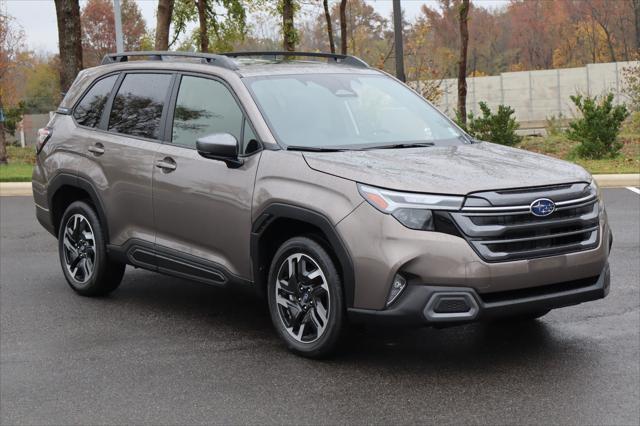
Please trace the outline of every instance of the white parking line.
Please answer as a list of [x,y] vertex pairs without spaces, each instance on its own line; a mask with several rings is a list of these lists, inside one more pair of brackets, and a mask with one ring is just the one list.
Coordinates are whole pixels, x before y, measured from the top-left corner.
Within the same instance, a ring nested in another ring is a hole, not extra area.
[[635,187],[627,187],[625,188],[635,193],[640,195],[640,189],[639,189]]

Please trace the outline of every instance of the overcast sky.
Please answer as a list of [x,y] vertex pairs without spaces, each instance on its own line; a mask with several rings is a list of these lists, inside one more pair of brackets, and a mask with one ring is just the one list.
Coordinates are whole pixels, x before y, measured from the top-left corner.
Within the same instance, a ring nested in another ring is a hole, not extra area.
[[[57,27],[55,8],[53,0],[0,0],[0,4],[7,13],[15,18],[17,22],[24,30],[29,48],[38,52],[54,53],[58,51]],[[418,14],[422,4],[427,4],[432,7],[437,7],[437,0],[402,0],[402,6],[408,19],[413,20]],[[146,21],[147,25],[151,27],[155,25],[155,13],[157,6],[157,0],[136,0]],[[389,18],[392,8],[392,0],[366,0],[382,15]],[[508,0],[474,0],[474,3],[487,7],[501,7],[508,3]],[[81,0],[81,8],[85,2]],[[338,0],[331,0],[332,4]]]

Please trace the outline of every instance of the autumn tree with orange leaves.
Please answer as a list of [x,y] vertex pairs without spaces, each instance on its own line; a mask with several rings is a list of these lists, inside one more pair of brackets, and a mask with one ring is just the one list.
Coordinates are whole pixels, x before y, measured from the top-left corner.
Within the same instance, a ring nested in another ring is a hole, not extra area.
[[[95,66],[100,63],[105,54],[116,52],[115,37],[115,26],[113,6],[112,0],[89,0],[84,6],[81,13],[83,58],[85,67]],[[146,35],[146,25],[136,1],[130,0],[121,0],[121,8],[124,46],[126,51],[142,50]]]

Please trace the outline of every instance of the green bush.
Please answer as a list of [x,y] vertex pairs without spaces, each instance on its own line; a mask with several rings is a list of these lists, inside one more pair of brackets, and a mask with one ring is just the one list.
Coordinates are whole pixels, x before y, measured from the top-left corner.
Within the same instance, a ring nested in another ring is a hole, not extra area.
[[17,128],[18,123],[22,120],[25,108],[25,105],[23,101],[20,101],[17,107],[5,108],[4,112],[5,114],[4,131],[15,137],[15,132]]
[[504,145],[512,146],[520,143],[523,138],[515,133],[519,126],[512,115],[515,111],[511,107],[500,104],[497,111],[494,115],[485,102],[480,102],[479,105],[482,113],[479,117],[469,112],[466,125],[462,124],[459,116],[456,120],[459,125],[472,136],[480,140],[488,141]]
[[618,154],[623,144],[616,140],[623,122],[630,114],[624,105],[613,106],[614,95],[610,93],[602,98],[595,97],[571,96],[571,99],[583,116],[571,122],[567,134],[568,138],[580,142],[576,148],[575,152],[580,158],[591,159],[613,158]]

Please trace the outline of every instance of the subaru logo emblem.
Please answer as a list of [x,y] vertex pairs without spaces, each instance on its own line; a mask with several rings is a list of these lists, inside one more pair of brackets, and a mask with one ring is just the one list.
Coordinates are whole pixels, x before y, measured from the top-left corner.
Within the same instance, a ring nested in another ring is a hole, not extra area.
[[531,203],[530,208],[531,213],[536,216],[541,217],[547,216],[554,212],[556,207],[554,202],[552,200],[544,198],[535,200]]

